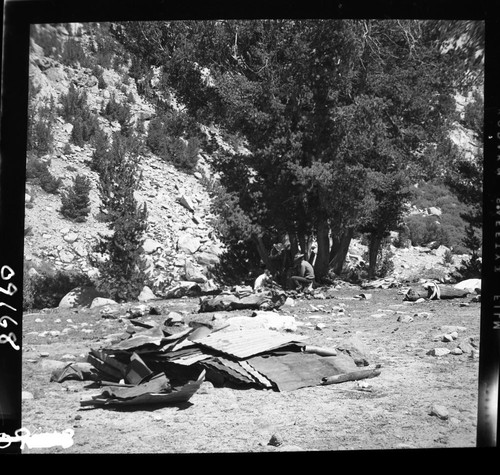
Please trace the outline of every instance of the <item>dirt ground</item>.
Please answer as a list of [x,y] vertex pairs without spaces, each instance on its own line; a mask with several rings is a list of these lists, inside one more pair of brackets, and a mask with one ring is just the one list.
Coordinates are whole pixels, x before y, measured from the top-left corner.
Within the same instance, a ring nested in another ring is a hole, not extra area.
[[[335,451],[435,448],[474,448],[476,443],[479,352],[434,356],[427,353],[434,348],[456,348],[460,342],[479,342],[480,324],[480,303],[471,303],[471,297],[418,303],[405,302],[397,289],[373,289],[369,300],[356,299],[360,289],[338,290],[335,299],[297,299],[294,306],[281,307],[280,313],[294,316],[300,325],[295,333],[308,336],[307,344],[333,348],[347,337],[355,335],[368,347],[370,367],[380,363],[382,371],[378,377],[363,381],[370,387],[362,388],[359,381],[303,388],[287,392],[259,389],[236,389],[228,387],[216,387],[206,381],[188,403],[166,406],[123,409],[80,407],[80,401],[100,392],[87,381],[67,380],[61,383],[49,381],[52,371],[72,356],[83,361],[90,348],[99,348],[109,335],[124,332],[127,322],[102,317],[96,310],[62,310],[25,316],[23,324],[23,385],[22,424],[33,435],[75,430],[71,447],[25,448],[24,454],[190,454]],[[161,301],[163,308],[185,313],[185,321],[198,310],[199,301],[196,297]],[[458,338],[447,343],[437,338],[450,330],[446,325],[458,326]],[[432,405],[444,406],[449,415],[446,419],[431,413]],[[141,317],[145,321],[165,321],[163,314]],[[273,435],[283,442],[277,446],[269,444]],[[230,314],[251,315],[251,310],[237,310]],[[343,304],[345,311],[340,313],[331,310]]]

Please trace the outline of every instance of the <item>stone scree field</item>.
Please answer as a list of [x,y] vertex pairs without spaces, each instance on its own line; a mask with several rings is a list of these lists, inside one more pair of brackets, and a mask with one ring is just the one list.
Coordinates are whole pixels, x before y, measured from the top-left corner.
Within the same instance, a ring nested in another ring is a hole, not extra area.
[[[321,385],[284,392],[261,389],[236,389],[229,387],[216,387],[206,380],[186,404],[113,409],[79,405],[101,391],[88,381],[71,380],[50,382],[51,372],[71,361],[84,361],[90,349],[105,346],[110,335],[123,332],[130,323],[124,319],[103,318],[99,308],[91,309],[52,310],[37,314],[26,314],[23,321],[22,424],[32,435],[74,430],[73,443],[70,447],[26,448],[23,453],[93,454],[132,453],[168,454],[181,453],[253,453],[291,451],[336,451],[432,448],[473,448],[476,443],[480,315],[480,305],[468,297],[446,300],[429,300],[419,303],[404,302],[402,293],[395,288],[368,290],[373,297],[364,301],[354,297],[360,294],[360,288],[339,289],[334,298],[320,299],[297,298],[293,305],[282,306],[277,313],[294,316],[297,324],[296,334],[308,336],[307,344],[333,348],[346,339],[354,337],[363,344],[370,367],[381,364],[381,374],[375,378],[329,385]],[[141,320],[161,323],[172,310],[184,316],[180,330],[200,315],[198,297],[147,302],[162,309],[161,315],[144,315]],[[251,309],[225,312],[225,316],[252,315]],[[454,351],[437,357],[433,349],[446,348]],[[443,334],[452,334],[451,342],[442,341]],[[460,345],[465,351],[453,350]]]

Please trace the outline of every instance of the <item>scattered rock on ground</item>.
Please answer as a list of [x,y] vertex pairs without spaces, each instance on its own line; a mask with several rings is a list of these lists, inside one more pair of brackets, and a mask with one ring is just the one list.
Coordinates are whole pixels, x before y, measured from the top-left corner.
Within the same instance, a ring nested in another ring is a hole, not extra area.
[[449,418],[449,412],[447,408],[445,406],[437,404],[433,404],[431,407],[430,411],[430,415],[434,415],[443,420],[445,420]]
[[450,349],[446,348],[433,348],[427,352],[428,355],[435,356],[444,356],[450,353]]

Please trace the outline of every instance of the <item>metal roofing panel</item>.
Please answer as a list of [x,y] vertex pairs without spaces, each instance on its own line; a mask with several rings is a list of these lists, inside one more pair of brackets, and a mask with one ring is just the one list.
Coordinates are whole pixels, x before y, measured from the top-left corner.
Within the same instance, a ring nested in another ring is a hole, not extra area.
[[264,329],[245,329],[243,330],[231,330],[222,332],[213,333],[201,339],[195,341],[196,344],[242,359],[292,343],[304,340],[306,337],[294,335],[286,335],[275,331]]
[[342,358],[335,356],[325,357],[314,354],[310,354],[301,352],[296,352],[281,356],[257,356],[247,360],[247,363],[256,370],[275,383],[280,391],[289,391],[304,387],[320,385],[323,377],[335,375],[342,373],[342,365],[339,366],[338,361],[345,364]]

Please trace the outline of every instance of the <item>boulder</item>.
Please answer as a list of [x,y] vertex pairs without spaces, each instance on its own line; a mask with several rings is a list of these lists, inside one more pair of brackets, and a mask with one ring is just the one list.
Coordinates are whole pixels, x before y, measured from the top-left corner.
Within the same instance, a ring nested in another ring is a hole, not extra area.
[[85,246],[85,244],[78,242],[77,242],[73,244],[73,249],[78,256],[83,257],[87,256],[88,254],[88,252]]
[[144,286],[139,295],[137,299],[142,302],[153,300],[157,298],[153,292],[148,286]]
[[90,307],[90,306],[95,298],[102,296],[94,287],[88,286],[90,287],[78,287],[74,289],[69,292],[63,297],[59,303],[58,308],[63,308]]
[[444,356],[450,354],[450,349],[446,348],[433,348],[427,352],[427,355],[436,356]]
[[435,207],[429,207],[428,209],[427,207],[427,212],[429,215],[440,216],[442,215],[442,211],[439,208]]
[[91,309],[107,305],[115,305],[118,303],[117,302],[111,299],[102,297],[96,297],[92,302],[90,306]]
[[73,232],[68,232],[70,233],[65,234],[63,238],[66,242],[70,243],[74,243],[78,238],[78,234]]
[[184,266],[184,279],[187,281],[199,283],[206,283],[207,279],[200,270],[195,267],[192,262],[186,259]]
[[127,310],[127,311],[128,318],[136,318],[144,316],[150,314],[150,312],[151,308],[147,305],[143,304],[137,304],[132,306]]
[[59,256],[60,260],[64,263],[69,263],[73,261],[75,256],[74,255],[73,253],[63,250],[59,252]]
[[447,408],[445,406],[437,404],[433,404],[431,407],[429,414],[432,415],[436,416],[441,419],[445,420],[449,418],[449,412]]
[[353,337],[348,338],[342,342],[337,346],[337,349],[342,352],[353,358],[357,366],[366,366],[369,364],[368,361],[369,351],[367,346],[356,336],[351,336]]
[[158,242],[150,238],[146,238],[142,246],[145,253],[150,254],[162,248],[162,245]]
[[206,267],[215,265],[219,263],[220,262],[220,258],[216,255],[212,253],[208,252],[199,252],[198,254],[197,252],[195,257],[197,262],[201,265]]
[[177,243],[178,250],[192,254],[193,254],[200,248],[201,244],[199,238],[193,236],[187,235],[182,235],[179,239]]

